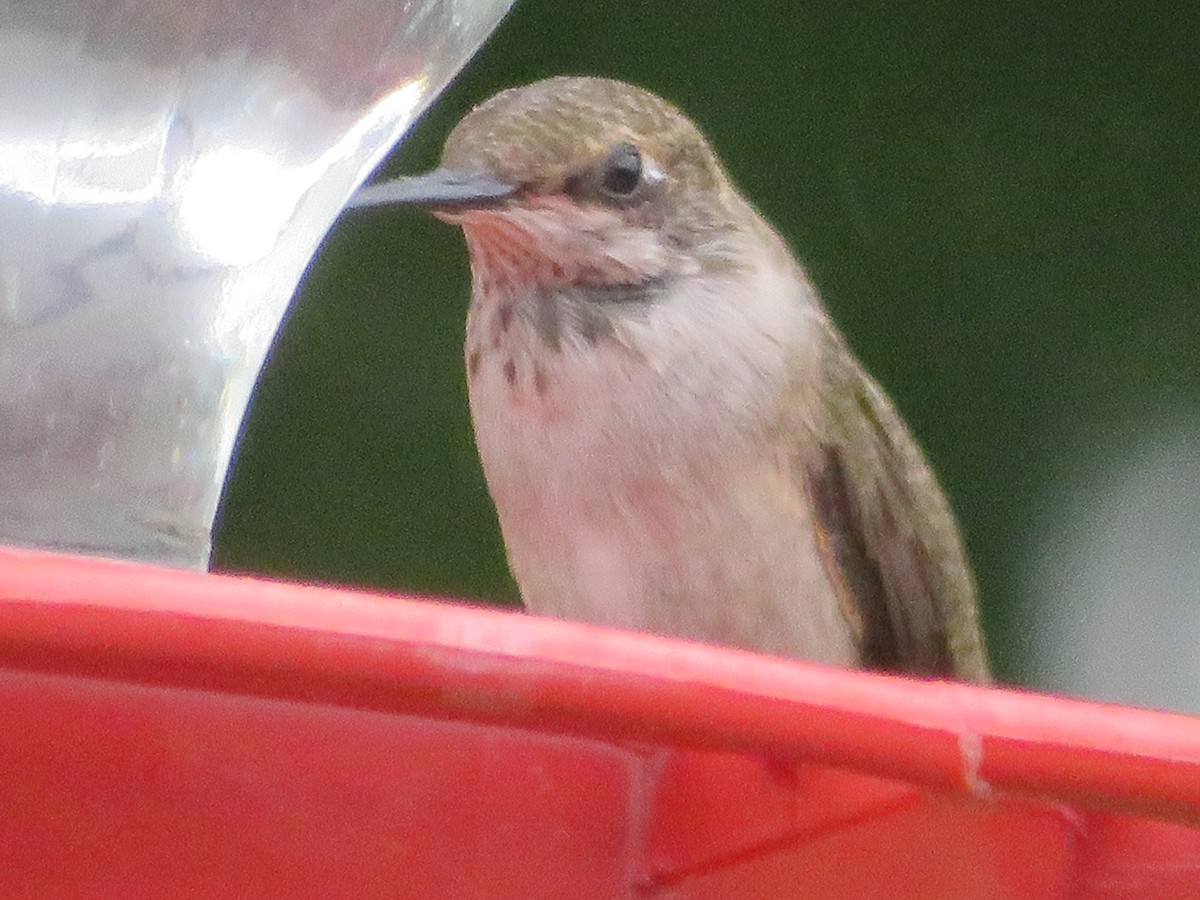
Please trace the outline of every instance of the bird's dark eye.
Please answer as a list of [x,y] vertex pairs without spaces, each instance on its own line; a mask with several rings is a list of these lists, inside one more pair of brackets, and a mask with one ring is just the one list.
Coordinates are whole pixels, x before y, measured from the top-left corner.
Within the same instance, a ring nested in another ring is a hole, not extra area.
[[626,198],[633,194],[641,182],[643,168],[641,155],[636,147],[628,143],[621,143],[614,148],[605,162],[601,180],[601,186],[605,192],[616,198]]

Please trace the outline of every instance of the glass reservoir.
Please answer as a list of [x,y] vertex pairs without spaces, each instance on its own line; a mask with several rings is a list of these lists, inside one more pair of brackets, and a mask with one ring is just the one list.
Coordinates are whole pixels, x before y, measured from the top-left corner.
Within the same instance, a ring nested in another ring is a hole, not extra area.
[[302,272],[347,198],[493,29],[512,0],[44,0],[0,2],[0,542],[203,569],[209,560],[213,519],[249,394]]

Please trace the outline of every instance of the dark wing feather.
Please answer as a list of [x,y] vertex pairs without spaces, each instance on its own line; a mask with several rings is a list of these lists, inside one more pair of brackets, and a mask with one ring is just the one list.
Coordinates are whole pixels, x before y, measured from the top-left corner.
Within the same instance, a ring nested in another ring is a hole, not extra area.
[[827,570],[856,620],[863,666],[873,669],[984,682],[990,678],[978,619],[975,586],[951,510],[915,442],[879,387],[865,374],[834,332],[830,334],[834,344],[825,359],[819,445],[801,460]]

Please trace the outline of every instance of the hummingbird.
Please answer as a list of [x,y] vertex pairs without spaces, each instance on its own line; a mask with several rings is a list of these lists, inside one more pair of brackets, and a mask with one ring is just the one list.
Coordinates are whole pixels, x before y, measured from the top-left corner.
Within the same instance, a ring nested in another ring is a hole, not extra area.
[[855,358],[787,244],[736,189],[698,126],[674,106],[642,88],[598,77],[555,77],[499,93],[468,113],[447,137],[439,169],[362,188],[351,207],[416,205],[463,229],[473,281],[465,331],[466,380],[476,443],[515,581],[527,610],[540,614],[726,645],[832,665],[985,683],[989,677],[974,582],[954,516],[921,451],[888,398]]

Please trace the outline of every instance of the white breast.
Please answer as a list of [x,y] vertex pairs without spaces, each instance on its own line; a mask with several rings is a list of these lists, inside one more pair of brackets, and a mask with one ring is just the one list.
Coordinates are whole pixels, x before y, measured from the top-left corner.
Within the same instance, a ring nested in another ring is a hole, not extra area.
[[804,491],[791,467],[797,443],[811,439],[801,423],[796,434],[779,434],[783,403],[803,403],[793,372],[816,355],[815,309],[799,281],[767,273],[748,289],[729,282],[702,291],[687,281],[638,315],[620,316],[616,334],[593,345],[571,340],[552,351],[520,306],[505,329],[498,329],[499,303],[477,302],[468,324],[467,356],[480,352],[468,387],[478,447],[512,567],[526,604],[533,612],[727,643],[841,664],[855,662],[853,641],[819,557]]

